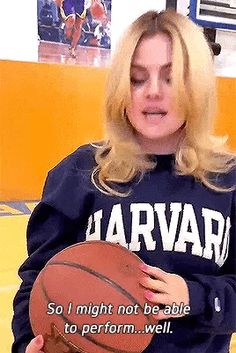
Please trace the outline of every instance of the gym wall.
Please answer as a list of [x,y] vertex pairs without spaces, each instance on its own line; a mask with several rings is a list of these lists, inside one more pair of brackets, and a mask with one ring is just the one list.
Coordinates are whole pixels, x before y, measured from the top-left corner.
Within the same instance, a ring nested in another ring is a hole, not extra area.
[[[0,133],[0,200],[32,200],[40,198],[43,185],[48,171],[69,153],[73,151],[81,144],[98,140],[102,138],[103,124],[103,97],[107,70],[99,68],[59,65],[4,61],[0,61],[0,98],[1,102],[0,111],[1,128]],[[215,130],[218,135],[229,134],[229,146],[236,151],[236,126],[235,122],[236,112],[235,102],[236,98],[236,79],[220,77],[217,79],[218,99],[218,113],[216,119]]]

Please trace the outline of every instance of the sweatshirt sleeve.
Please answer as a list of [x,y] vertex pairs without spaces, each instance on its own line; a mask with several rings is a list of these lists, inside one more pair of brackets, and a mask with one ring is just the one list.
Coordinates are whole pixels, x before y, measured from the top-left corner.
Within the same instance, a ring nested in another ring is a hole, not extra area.
[[230,334],[236,331],[236,214],[235,193],[234,198],[231,217],[231,227],[230,231],[228,256],[223,266],[219,270],[219,274],[216,276],[197,274],[193,274],[190,280],[186,281],[189,289],[190,301],[190,314],[196,322],[196,326],[200,332],[219,334]]
[[29,316],[29,301],[31,289],[36,278],[39,273],[51,257],[63,249],[79,241],[84,241],[84,228],[87,221],[86,216],[87,205],[85,201],[87,193],[84,187],[84,183],[80,172],[70,157],[49,172],[45,185],[41,202],[35,208],[30,218],[27,228],[27,245],[28,257],[19,269],[18,273],[22,281],[21,285],[14,299],[13,304],[14,313],[12,323],[12,327],[14,338],[14,342],[12,346],[12,353],[25,353],[25,348],[33,337]]
[[33,337],[29,317],[29,299],[31,290],[34,282],[37,276],[46,263],[51,257],[64,248],[72,244],[74,239],[73,235],[74,231],[72,222],[61,213],[49,205],[41,202],[33,212],[28,225],[27,232],[27,242],[28,258],[22,265],[19,270],[19,275],[22,280],[22,283],[13,301],[14,314],[12,324],[12,328],[15,340],[12,347],[12,353],[25,353],[25,348],[29,342]]

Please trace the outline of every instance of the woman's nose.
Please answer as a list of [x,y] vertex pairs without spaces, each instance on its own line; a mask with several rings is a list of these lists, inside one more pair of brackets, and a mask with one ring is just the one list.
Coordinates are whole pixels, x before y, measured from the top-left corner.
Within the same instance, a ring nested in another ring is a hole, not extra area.
[[150,80],[147,86],[146,94],[148,98],[156,98],[161,96],[162,94],[162,90],[161,83],[159,79],[155,78],[155,79]]

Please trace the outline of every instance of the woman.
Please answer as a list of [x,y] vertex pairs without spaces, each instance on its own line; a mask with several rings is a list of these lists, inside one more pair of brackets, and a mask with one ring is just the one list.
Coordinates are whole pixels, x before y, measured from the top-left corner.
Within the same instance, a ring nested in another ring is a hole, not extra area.
[[187,18],[170,10],[159,13],[150,11],[141,16],[130,26],[120,43],[114,56],[108,80],[106,102],[106,136],[101,143],[82,146],[49,172],[42,199],[32,214],[27,231],[29,257],[21,267],[19,273],[24,281],[14,301],[13,329],[15,337],[13,353],[37,353],[42,351],[43,341],[41,334],[30,342],[33,337],[29,322],[28,307],[30,291],[37,275],[49,258],[64,248],[77,242],[95,239],[117,242],[135,252],[146,264],[140,269],[144,272],[141,281],[147,301],[164,305],[191,306],[188,313],[166,315],[162,309],[156,316],[157,320],[170,320],[172,333],[155,335],[144,353],[195,352],[219,353],[228,352],[231,334],[235,331],[236,282],[235,275],[235,157],[224,149],[224,140],[213,136],[213,118],[215,111],[215,79],[211,51],[201,30]]

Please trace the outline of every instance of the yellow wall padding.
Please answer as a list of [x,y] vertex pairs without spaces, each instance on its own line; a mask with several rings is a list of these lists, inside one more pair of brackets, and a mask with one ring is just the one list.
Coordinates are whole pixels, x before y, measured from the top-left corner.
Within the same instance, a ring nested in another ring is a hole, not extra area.
[[[0,117],[1,121],[0,138],[0,200],[31,200],[40,198],[42,189],[48,170],[80,145],[87,142],[97,141],[102,138],[103,100],[105,81],[107,69],[101,68],[48,64],[0,61]],[[236,151],[236,79],[230,78],[218,78],[217,84],[218,88],[218,112],[216,122],[216,134],[229,134],[229,146]]]
[[16,62],[0,61],[0,115],[1,119],[0,140],[1,151],[0,156],[0,200],[27,200],[36,199],[40,197],[45,178],[48,170],[80,145],[89,141],[97,141],[101,139],[102,133],[103,102],[106,69],[74,66]]

